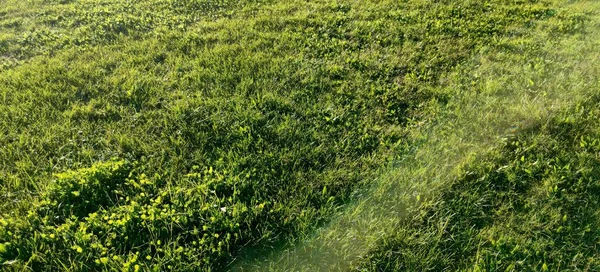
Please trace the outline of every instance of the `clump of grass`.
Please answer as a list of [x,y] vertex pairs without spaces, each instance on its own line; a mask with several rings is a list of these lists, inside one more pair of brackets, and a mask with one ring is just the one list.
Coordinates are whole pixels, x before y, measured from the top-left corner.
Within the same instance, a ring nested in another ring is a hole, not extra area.
[[98,164],[90,168],[58,175],[56,181],[31,209],[27,218],[3,219],[0,234],[4,247],[2,254],[3,261],[17,259],[25,260],[28,267],[38,271],[56,268],[82,270],[99,270],[111,267],[121,267],[126,270],[170,269],[191,270],[204,267],[208,269],[228,254],[229,248],[238,244],[244,238],[255,232],[254,228],[269,217],[276,216],[281,209],[267,203],[259,203],[243,195],[249,194],[240,178],[217,172],[211,168],[189,174],[186,179],[197,186],[172,188],[172,190],[160,190],[160,177],[149,178],[131,171],[131,164],[123,161],[112,161]]

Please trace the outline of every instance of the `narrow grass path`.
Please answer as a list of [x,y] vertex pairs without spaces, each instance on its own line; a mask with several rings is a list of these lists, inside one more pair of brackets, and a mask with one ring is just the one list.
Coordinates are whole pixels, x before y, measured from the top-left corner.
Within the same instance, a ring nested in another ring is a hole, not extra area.
[[441,91],[452,96],[451,102],[437,117],[438,122],[428,127],[414,126],[414,137],[421,140],[418,147],[379,178],[361,200],[348,207],[328,224],[297,245],[261,258],[242,259],[232,265],[233,271],[343,271],[355,268],[357,263],[403,220],[409,219],[412,213],[419,211],[419,207],[435,200],[437,194],[469,164],[513,135],[523,130],[548,122],[556,112],[570,107],[600,90],[600,3],[596,1],[582,1],[566,4],[557,2],[559,16],[566,14],[586,15],[585,30],[574,29],[572,34],[557,34],[553,19],[539,23],[534,32],[521,40],[506,40],[507,49],[495,49],[485,50],[449,77],[446,87]]

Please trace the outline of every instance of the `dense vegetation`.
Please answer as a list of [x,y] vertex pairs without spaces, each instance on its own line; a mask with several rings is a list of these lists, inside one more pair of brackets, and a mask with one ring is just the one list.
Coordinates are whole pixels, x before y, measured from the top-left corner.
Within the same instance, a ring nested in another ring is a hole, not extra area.
[[464,170],[463,176],[454,181],[433,201],[429,202],[416,213],[413,218],[382,241],[381,246],[372,251],[363,267],[381,271],[386,270],[439,271],[444,269],[482,271],[540,271],[557,270],[595,271],[600,269],[599,237],[600,213],[600,134],[599,103],[596,97],[572,110],[563,112],[547,123],[506,139],[505,144],[483,159]]
[[[538,21],[554,19],[547,30],[564,36],[579,32],[584,24],[584,15],[560,13],[548,2],[495,0],[477,1],[259,1],[174,0],[166,1],[66,0],[1,1],[0,7],[0,259],[6,269],[163,271],[220,270],[247,246],[269,247],[279,240],[301,236],[328,219],[385,168],[388,163],[415,148],[414,128],[434,123],[437,114],[454,96],[441,90],[449,74],[468,62],[475,53],[498,49],[516,52],[523,49],[517,37],[526,36]],[[595,240],[546,254],[543,243],[513,246],[559,229],[566,245],[583,236],[598,237],[594,177],[599,177],[592,157],[598,152],[592,128],[597,120],[578,111],[577,119],[563,122],[559,118],[538,130],[545,133],[520,136],[478,164],[463,178],[453,181],[432,206],[420,207],[418,215],[370,252],[361,265],[366,268],[464,269],[475,251],[480,269],[503,269],[522,256],[536,256],[536,266],[516,268],[541,269],[548,262],[578,265],[587,261],[573,260],[574,256],[597,257]],[[558,204],[547,210],[538,209],[529,197],[528,191],[548,189],[547,197]],[[589,200],[579,217],[568,215],[583,198]],[[505,219],[519,229],[505,229],[491,221]],[[400,248],[423,259],[386,253]],[[512,255],[499,262],[492,257],[509,250]],[[437,238],[441,221],[451,230]],[[537,230],[540,224],[552,224],[552,228]],[[472,236],[488,242],[474,245]],[[567,166],[587,170],[571,171]]]

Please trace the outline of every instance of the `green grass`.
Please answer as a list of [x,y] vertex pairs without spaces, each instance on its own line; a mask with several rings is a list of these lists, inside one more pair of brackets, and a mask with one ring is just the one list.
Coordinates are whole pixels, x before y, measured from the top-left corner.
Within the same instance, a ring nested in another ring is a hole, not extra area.
[[[434,241],[436,237],[422,225],[411,225],[418,221],[418,213],[430,211],[429,205],[442,199],[441,195],[454,183],[462,184],[460,178],[480,161],[494,154],[507,140],[524,133],[548,134],[532,127],[540,127],[561,112],[573,107],[598,93],[598,43],[595,29],[597,5],[591,1],[568,5],[557,4],[558,16],[539,22],[529,28],[515,31],[526,31],[525,35],[503,39],[498,47],[486,47],[447,76],[439,91],[453,98],[436,112],[436,121],[429,126],[417,127],[409,133],[419,141],[413,145],[414,151],[405,155],[378,178],[362,199],[334,217],[330,223],[294,246],[275,252],[268,257],[256,256],[244,259],[234,267],[244,270],[302,271],[359,269],[363,270],[438,271],[444,268],[451,270],[465,270],[453,256],[463,244],[459,244],[439,257],[441,250],[454,242],[442,245]],[[579,31],[573,28],[565,35],[557,35],[555,29],[565,29],[564,22],[581,20]],[[535,270],[535,266],[525,266],[530,256],[526,256],[514,270]],[[401,246],[410,235],[421,238],[408,246]],[[471,218],[466,216],[459,218],[468,226]],[[477,243],[476,237],[465,236],[468,242]],[[455,206],[469,204],[458,199]],[[475,193],[463,186],[464,194]],[[450,233],[443,239],[452,239],[454,234]],[[546,264],[557,269],[556,262]],[[438,221],[448,218],[439,216]],[[584,190],[580,194],[590,193]],[[497,269],[486,267],[492,271]]]
[[[442,269],[484,271],[596,270],[600,268],[598,261],[598,226],[600,218],[598,212],[598,152],[597,129],[588,130],[589,126],[598,127],[596,110],[582,109],[576,112],[565,112],[540,127],[533,127],[534,133],[529,131],[509,140],[494,153],[468,167],[464,174],[445,188],[443,192],[412,218],[410,223],[402,224],[374,250],[369,255],[363,267],[375,270],[402,270],[437,271]],[[597,100],[586,104],[592,108],[597,108]]]
[[[445,269],[463,271],[595,271],[600,269],[598,250],[599,244],[597,228],[600,219],[598,197],[598,113],[598,92],[600,85],[598,59],[599,48],[597,27],[600,20],[597,3],[583,1],[564,6],[571,11],[589,15],[585,24],[590,28],[579,35],[558,38],[554,35],[541,31],[526,44],[534,48],[515,54],[496,52],[477,62],[475,73],[484,75],[481,87],[483,98],[480,108],[493,117],[484,121],[505,129],[512,121],[514,126],[505,132],[493,134],[498,138],[495,149],[480,152],[465,165],[457,164],[458,168],[454,178],[447,178],[435,193],[412,212],[410,220],[401,221],[393,231],[380,236],[377,244],[358,264],[361,270],[386,271],[391,270],[438,271]],[[512,102],[501,111],[502,119],[487,108],[502,105],[498,99]],[[475,131],[482,132],[482,124],[462,111],[456,114],[477,124]],[[548,25],[542,24],[541,29],[546,30]]]
[[[596,58],[589,35],[593,16],[568,5],[539,1],[312,1],[111,1],[105,0],[41,1],[5,1],[0,4],[0,125],[0,259],[8,270],[177,270],[263,269],[345,269],[351,267],[378,270],[402,269],[505,269],[524,255],[529,262],[513,269],[538,269],[568,262],[561,259],[581,256],[569,265],[581,265],[595,254],[593,240],[567,250],[550,248],[548,255],[529,255],[548,241],[529,241],[543,234],[538,225],[556,223],[555,215],[575,207],[566,200],[576,196],[594,197],[593,182],[577,184],[575,178],[594,179],[593,148],[575,150],[568,145],[584,136],[593,144],[595,119],[574,108],[598,86]],[[574,189],[556,199],[559,208],[515,210],[511,203],[539,199],[532,191],[546,180],[560,179],[564,172],[573,173],[560,186]],[[506,176],[528,172],[537,158],[539,167],[573,161],[589,172],[541,170],[527,179],[495,177],[490,169],[507,164]],[[573,216],[571,229],[564,228],[564,244],[574,243],[581,224],[595,225],[592,201],[580,218]],[[474,229],[470,211],[498,220],[526,220],[521,229],[507,230],[492,222]],[[536,143],[536,150],[491,149],[511,126],[518,126],[507,146]],[[494,252],[518,244],[521,251],[515,258]],[[482,211],[466,204],[484,199],[494,208]],[[577,132],[563,129],[562,120],[570,115]],[[497,185],[504,190],[476,189],[479,181]],[[457,231],[440,232],[438,222],[446,222]],[[585,106],[593,112],[594,103]]]

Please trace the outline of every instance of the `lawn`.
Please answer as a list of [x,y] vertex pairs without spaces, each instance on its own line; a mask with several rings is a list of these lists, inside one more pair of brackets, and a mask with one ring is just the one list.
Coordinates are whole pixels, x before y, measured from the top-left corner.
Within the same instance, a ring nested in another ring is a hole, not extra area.
[[600,126],[598,4],[592,1],[439,1],[417,0],[397,1],[159,0],[133,1],[101,0],[4,0],[0,4],[0,263],[8,271],[94,271],[349,270],[398,271],[599,270],[599,234]]

